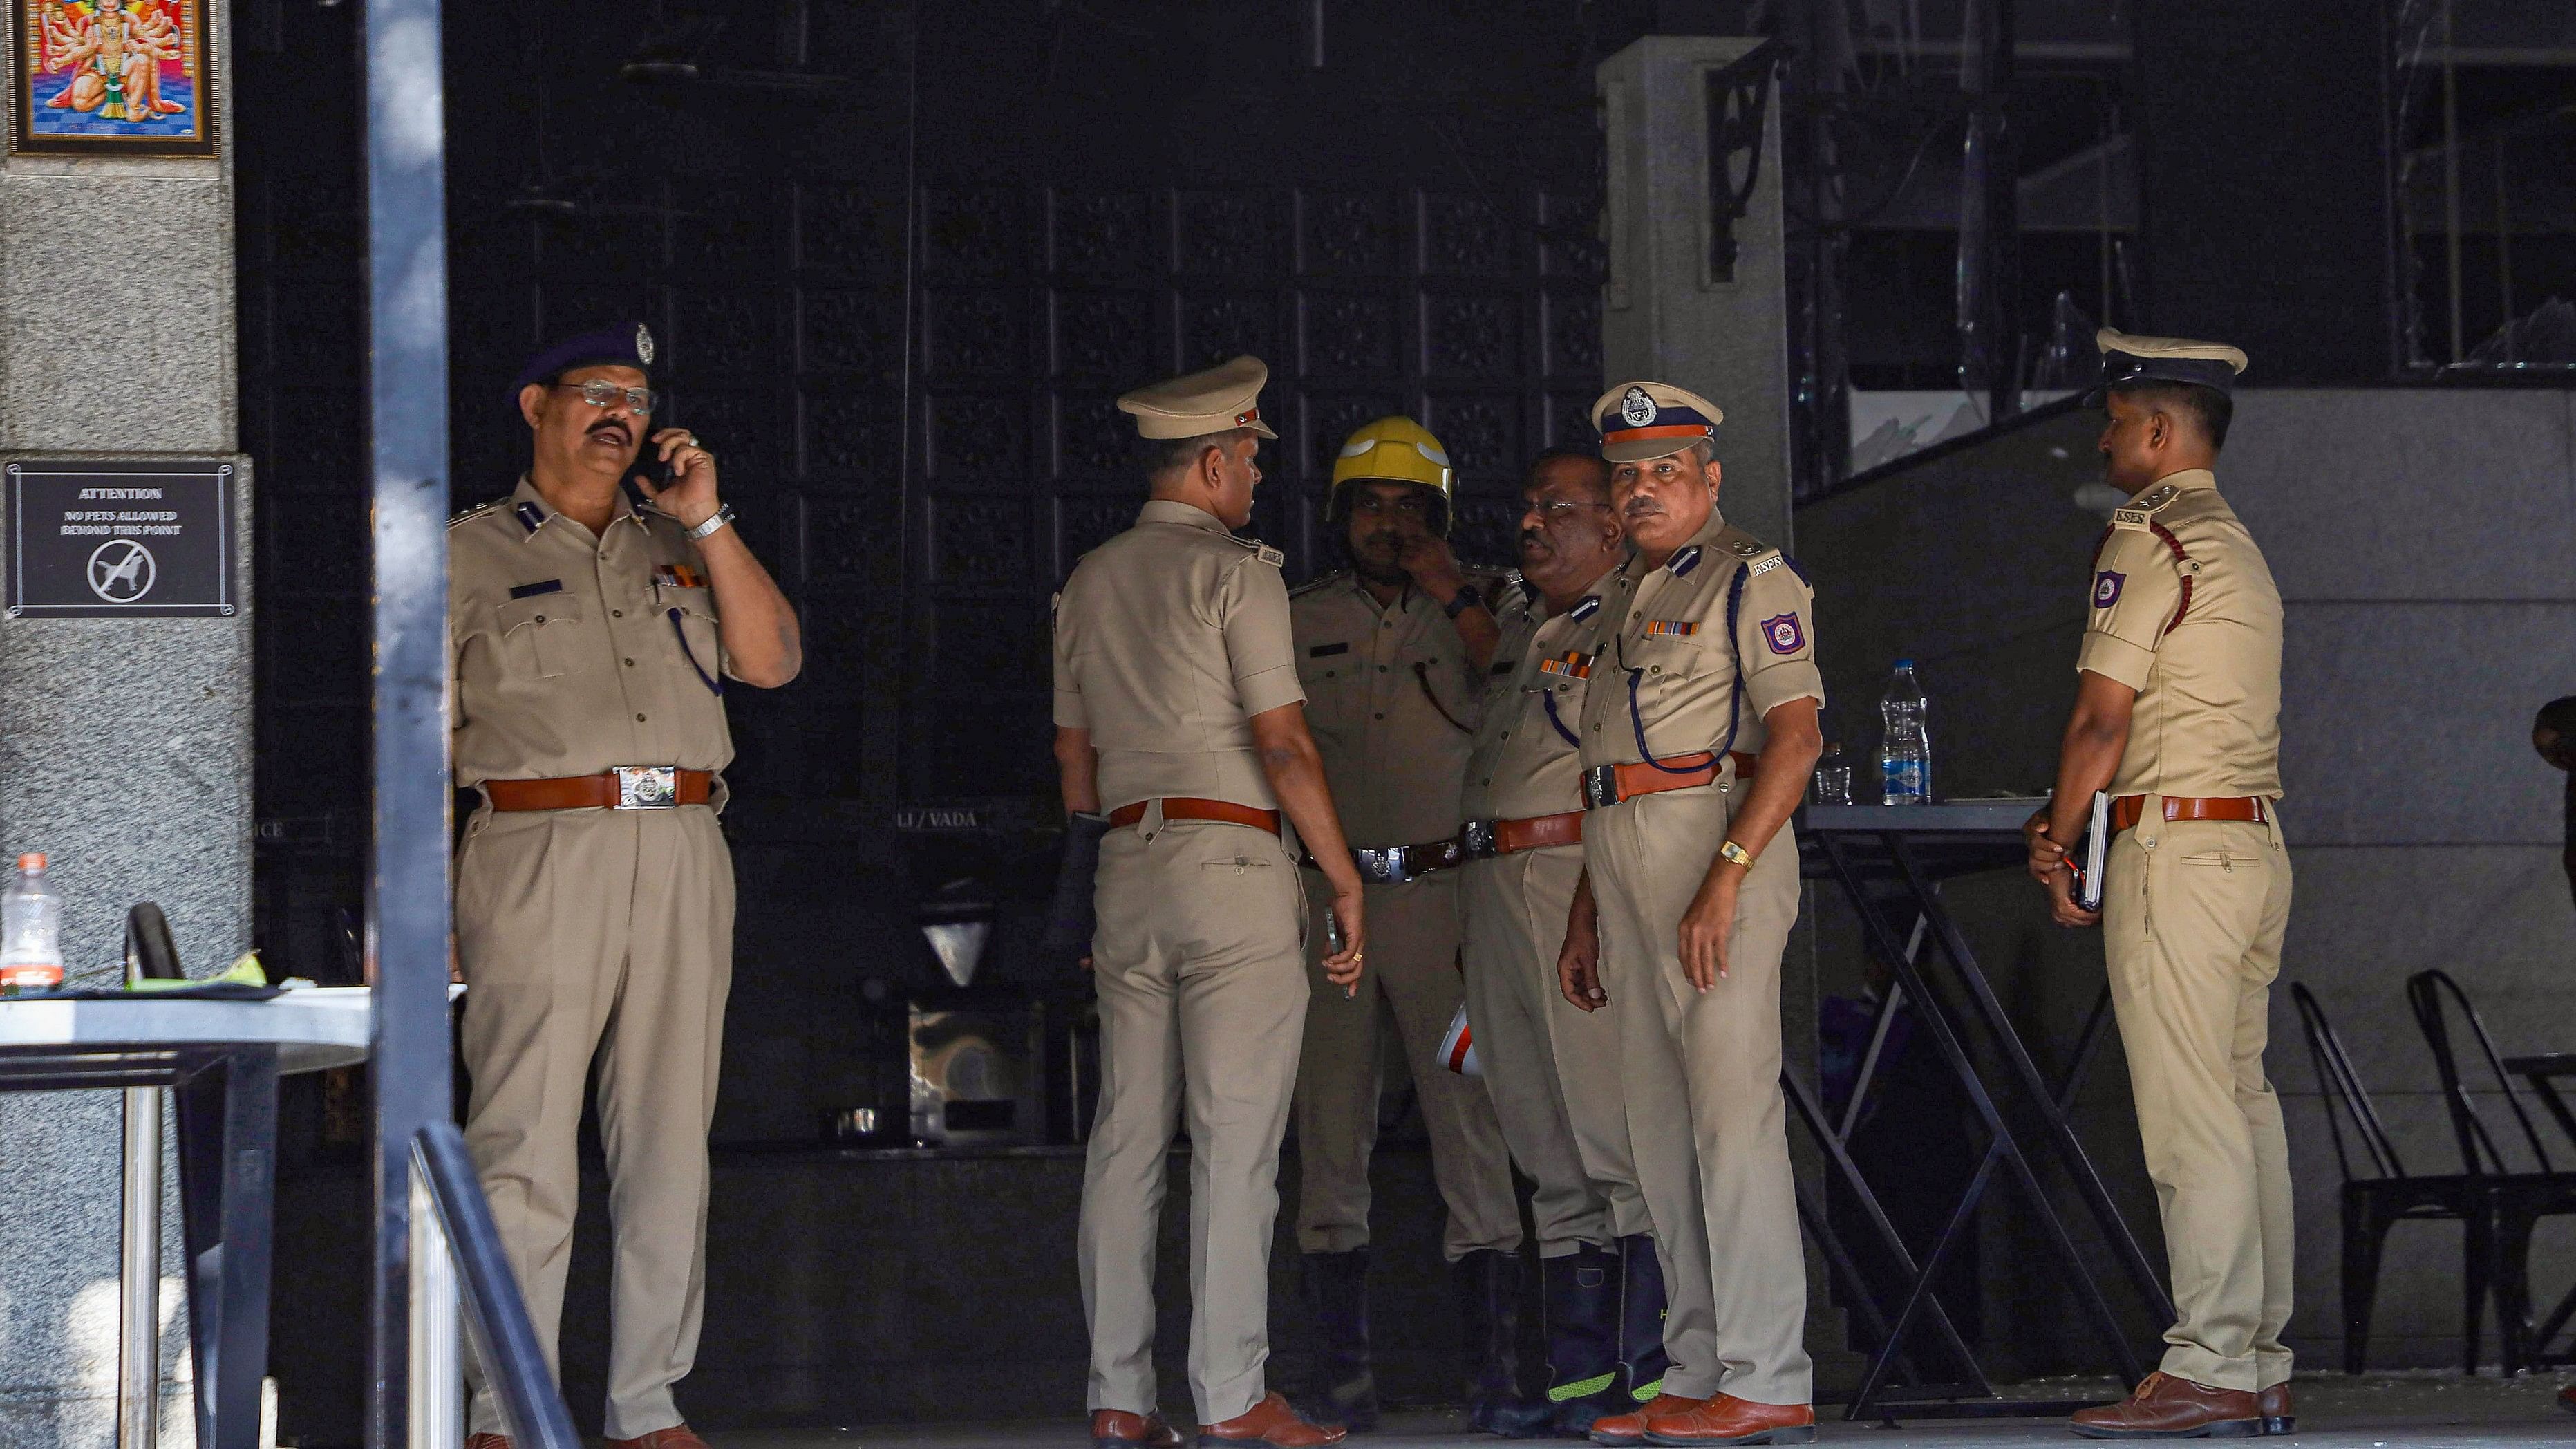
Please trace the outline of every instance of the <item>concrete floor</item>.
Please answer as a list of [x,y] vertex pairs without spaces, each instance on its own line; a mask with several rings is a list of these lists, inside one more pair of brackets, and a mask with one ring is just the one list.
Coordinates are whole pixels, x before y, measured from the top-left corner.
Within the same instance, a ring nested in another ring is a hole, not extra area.
[[[2349,1378],[2334,1374],[2299,1379],[2295,1387],[2301,1427],[2297,1443],[2317,1449],[2466,1449],[2470,1446],[2576,1443],[2576,1417],[2555,1407],[2556,1376],[2516,1380],[2427,1373]],[[706,1435],[712,1449],[1001,1449],[1047,1449],[1085,1444],[1080,1422],[723,1431]],[[1866,1449],[1980,1449],[1989,1446],[2078,1443],[2054,1420],[1915,1422],[1893,1429],[1844,1423],[1829,1407],[1821,1440]],[[1494,1449],[1506,1441],[1467,1432],[1455,1412],[1392,1414],[1382,1431],[1348,1441],[1356,1449]],[[2032,1398],[2105,1396],[2111,1384],[2052,1380],[2015,1391]]]

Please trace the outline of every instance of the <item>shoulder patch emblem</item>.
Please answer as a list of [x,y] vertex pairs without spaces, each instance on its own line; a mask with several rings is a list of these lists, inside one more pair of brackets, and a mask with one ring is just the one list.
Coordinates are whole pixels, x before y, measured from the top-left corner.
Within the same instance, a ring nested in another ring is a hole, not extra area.
[[2152,524],[2150,515],[2144,511],[2132,508],[2115,509],[2112,515],[2112,528],[2142,531],[2150,529]]
[[1772,653],[1784,655],[1795,653],[1805,645],[1802,627],[1796,614],[1784,614],[1763,620],[1760,627]]
[[1749,570],[1749,577],[1758,577],[1782,565],[1785,561],[1785,556],[1775,556],[1753,566]]
[[2116,571],[2101,571],[2096,577],[2092,593],[2093,608],[2102,609],[2111,607],[2118,599],[2125,580],[2124,574]]

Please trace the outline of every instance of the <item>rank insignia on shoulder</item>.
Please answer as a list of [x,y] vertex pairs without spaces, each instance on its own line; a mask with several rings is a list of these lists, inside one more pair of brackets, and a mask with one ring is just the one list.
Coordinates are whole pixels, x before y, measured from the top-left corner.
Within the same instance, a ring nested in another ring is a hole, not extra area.
[[452,515],[448,521],[451,528],[502,507],[509,500],[505,499],[492,500],[463,510]]
[[1696,621],[1674,620],[1650,620],[1645,623],[1641,637],[1687,637],[1696,635],[1702,626]]
[[1272,546],[1262,545],[1256,549],[1256,557],[1263,563],[1275,568],[1284,567],[1285,559],[1282,550]]
[[509,591],[510,599],[515,600],[544,595],[559,593],[563,591],[563,585],[559,578],[512,586]]
[[672,564],[663,564],[655,566],[654,575],[656,584],[664,587],[681,588],[702,588],[708,586],[706,577],[688,565]]
[[1573,650],[1569,650],[1562,654],[1542,659],[1539,664],[1540,670],[1545,673],[1575,679],[1587,679],[1591,671],[1592,656]]
[[1729,546],[1731,551],[1739,557],[1746,558],[1756,557],[1766,550],[1766,546],[1754,540],[1740,538],[1732,541]]
[[1800,621],[1795,614],[1784,614],[1763,620],[1760,627],[1771,651],[1781,655],[1791,654],[1803,647],[1805,642]]
[[1785,561],[1785,556],[1775,556],[1750,567],[1747,577],[1758,577],[1782,565]]
[[1578,622],[1589,618],[1601,609],[1601,600],[1599,595],[1588,595],[1568,610],[1568,616]]
[[1703,554],[1701,546],[1694,544],[1683,548],[1671,558],[1666,566],[1674,577],[1685,577],[1696,568]]
[[2135,507],[2151,513],[2171,502],[2179,495],[2180,489],[2170,483],[2155,487],[2135,501]]
[[2116,529],[2144,531],[2152,527],[2151,517],[2146,511],[2130,508],[2115,509],[2112,515],[2112,526]]

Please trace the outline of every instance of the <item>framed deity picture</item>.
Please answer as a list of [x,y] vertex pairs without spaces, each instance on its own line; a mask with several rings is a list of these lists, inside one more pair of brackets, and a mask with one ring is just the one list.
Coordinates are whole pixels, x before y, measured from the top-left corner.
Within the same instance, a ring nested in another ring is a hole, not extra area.
[[209,156],[214,154],[211,59],[205,0],[7,0],[15,37],[13,152],[47,154]]

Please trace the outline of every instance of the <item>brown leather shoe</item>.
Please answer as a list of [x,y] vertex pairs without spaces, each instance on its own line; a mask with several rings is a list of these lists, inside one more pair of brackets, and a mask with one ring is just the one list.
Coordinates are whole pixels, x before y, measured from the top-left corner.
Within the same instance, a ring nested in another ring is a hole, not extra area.
[[470,1434],[465,1442],[465,1449],[512,1449],[511,1442],[506,1436],[496,1433],[480,1432]]
[[708,1449],[707,1445],[684,1424],[649,1431],[641,1437],[625,1439],[611,1438],[604,1440],[608,1449]]
[[1091,1415],[1090,1428],[1093,1449],[1180,1449],[1181,1438],[1157,1410],[1144,1415],[1101,1408]]
[[1646,1424],[1645,1443],[1667,1446],[1801,1444],[1816,1442],[1817,1430],[1811,1405],[1771,1405],[1756,1403],[1722,1393],[1698,1406],[1670,1414],[1649,1416]]
[[2069,1422],[2077,1436],[2100,1439],[2230,1437],[2258,1437],[2263,1433],[2262,1414],[2254,1393],[2210,1387],[2154,1371],[2123,1402],[2078,1411]]
[[1701,1406],[1710,1401],[1671,1394],[1660,1394],[1636,1411],[1595,1419],[1589,1436],[1595,1444],[1617,1446],[1645,1444],[1648,1423],[1653,1418],[1678,1414]]
[[1295,1412],[1282,1394],[1272,1390],[1248,1412],[1215,1425],[1199,1425],[1198,1449],[1214,1449],[1237,1444],[1261,1444],[1283,1449],[1313,1449],[1342,1442],[1349,1434],[1346,1428],[1317,1426]]
[[2262,1432],[2266,1435],[2287,1435],[2296,1433],[2296,1421],[2289,1384],[2285,1381],[2257,1393],[2258,1410],[2262,1418]]
[[2560,1407],[2571,1412],[2576,1412],[2576,1384],[2572,1384],[2561,1390],[2557,1398],[2557,1402]]

